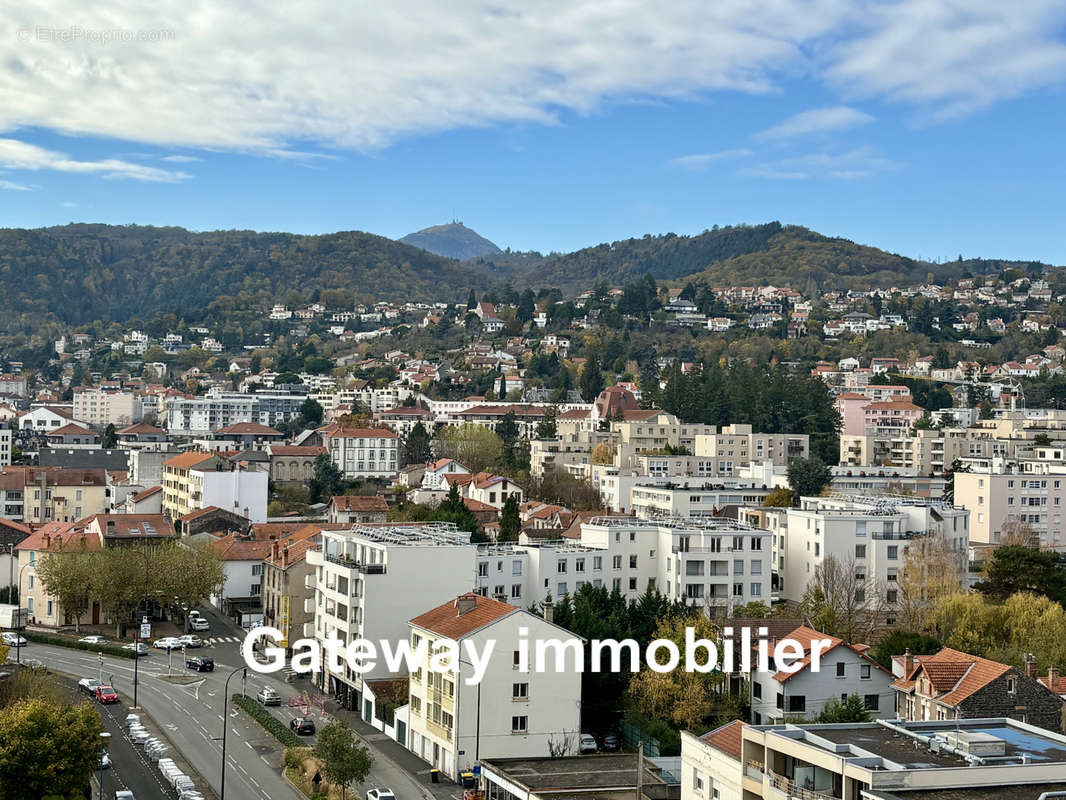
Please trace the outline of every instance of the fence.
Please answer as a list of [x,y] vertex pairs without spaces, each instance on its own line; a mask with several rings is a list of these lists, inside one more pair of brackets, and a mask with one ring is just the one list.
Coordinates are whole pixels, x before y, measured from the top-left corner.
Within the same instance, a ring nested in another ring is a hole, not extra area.
[[639,727],[630,722],[623,720],[620,725],[623,744],[627,747],[636,750],[639,743],[643,742],[644,755],[651,758],[659,757],[660,753],[659,745],[659,741],[643,732]]

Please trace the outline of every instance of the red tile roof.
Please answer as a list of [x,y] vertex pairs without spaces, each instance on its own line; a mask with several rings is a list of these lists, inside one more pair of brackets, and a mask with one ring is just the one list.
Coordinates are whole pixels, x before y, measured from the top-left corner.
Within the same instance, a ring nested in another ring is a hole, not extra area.
[[165,435],[165,431],[159,428],[150,425],[146,423],[141,422],[117,431],[117,435]]
[[98,434],[91,430],[74,423],[69,423],[59,428],[45,432],[47,437],[56,436],[67,436],[71,435],[84,436],[86,435],[98,438]]
[[398,434],[391,430],[386,428],[344,428],[335,424],[319,430],[323,436],[342,438],[398,438]]
[[472,498],[463,498],[463,502],[467,509],[472,512],[496,512],[499,510],[496,507]]
[[742,731],[746,724],[741,720],[734,720],[701,736],[703,741],[737,760],[741,760],[742,750]]
[[[411,624],[456,641],[502,618],[519,611],[517,607],[494,599],[471,593],[443,604],[411,620]],[[475,607],[461,616],[458,611],[459,600],[472,600]]]
[[945,648],[931,656],[923,656],[920,662],[916,664],[910,675],[906,675],[894,682],[892,687],[906,691],[913,691],[921,672],[925,674],[937,695],[937,702],[950,706],[956,705],[1012,669],[1010,666],[949,648]]
[[781,670],[774,675],[774,679],[782,683],[787,682],[790,678],[803,672],[812,663],[810,654],[815,640],[827,640],[831,642],[830,646],[821,650],[822,656],[842,645],[853,651],[862,659],[872,666],[884,672],[889,673],[883,667],[866,654],[870,647],[863,644],[846,644],[843,639],[822,633],[803,624],[783,637],[795,640],[801,644],[806,655],[803,660],[799,662],[801,668],[791,673]]
[[217,456],[215,454],[199,451],[190,451],[171,458],[164,461],[164,467],[170,467],[178,469],[190,469],[201,463],[205,462]]
[[99,536],[94,534],[87,534],[77,529],[74,523],[52,522],[44,525],[16,546],[17,550],[25,551],[52,552],[75,552],[82,549],[93,551],[102,549]]
[[162,491],[162,486],[154,486],[133,495],[131,499],[135,502],[139,502],[157,493]]
[[253,422],[240,422],[219,429],[214,432],[218,434],[253,435],[274,436],[281,437],[285,436],[280,431],[268,426]]
[[268,540],[238,538],[240,534],[230,533],[210,544],[222,561],[255,561],[262,560],[270,555],[272,542]]
[[389,509],[385,498],[375,495],[368,496],[352,495],[332,496],[331,501],[332,507],[337,511],[366,512],[384,512]]

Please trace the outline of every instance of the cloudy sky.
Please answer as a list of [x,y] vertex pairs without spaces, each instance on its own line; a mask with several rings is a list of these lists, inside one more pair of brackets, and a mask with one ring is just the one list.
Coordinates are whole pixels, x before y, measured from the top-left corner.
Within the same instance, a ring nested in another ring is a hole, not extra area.
[[352,3],[187,1],[24,2],[0,6],[0,225],[33,226],[89,221],[312,232],[358,229],[394,236],[457,217],[503,246],[539,250],[569,249],[649,232],[695,233],[714,224],[780,219],[920,257],[997,256],[1065,262],[1066,3],[1035,0],[766,0],[759,4],[734,0],[578,0]]

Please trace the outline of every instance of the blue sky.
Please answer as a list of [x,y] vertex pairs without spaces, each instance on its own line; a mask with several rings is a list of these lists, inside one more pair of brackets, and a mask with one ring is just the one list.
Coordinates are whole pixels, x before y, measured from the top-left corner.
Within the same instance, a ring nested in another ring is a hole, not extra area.
[[1066,140],[1066,8],[1062,3],[969,1],[964,9],[946,0],[776,0],[755,19],[740,2],[647,4],[635,0],[544,2],[533,12],[505,3],[422,4],[404,1],[339,20],[331,5],[301,4],[297,21],[270,4],[176,3],[152,7],[112,0],[91,12],[61,1],[0,9],[0,26],[16,33],[0,43],[0,225],[32,227],[83,221],[319,232],[359,229],[394,237],[457,217],[500,245],[519,249],[566,250],[646,233],[695,233],[712,225],[777,219],[913,256],[953,259],[956,255],[1038,259],[1066,265],[1064,144]]

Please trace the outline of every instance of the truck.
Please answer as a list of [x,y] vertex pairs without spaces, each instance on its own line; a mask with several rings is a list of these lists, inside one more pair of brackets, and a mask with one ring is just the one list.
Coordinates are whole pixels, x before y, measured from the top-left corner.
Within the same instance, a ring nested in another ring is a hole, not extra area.
[[8,604],[0,604],[0,628],[5,629],[21,629],[26,627],[29,617],[29,610],[16,605]]

